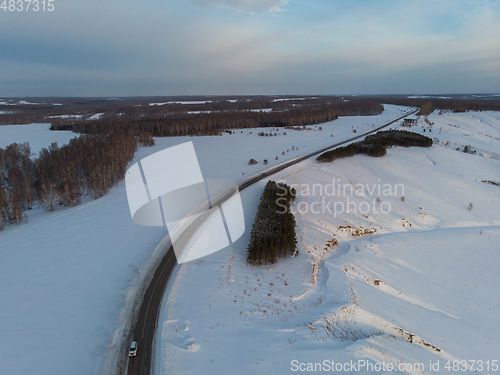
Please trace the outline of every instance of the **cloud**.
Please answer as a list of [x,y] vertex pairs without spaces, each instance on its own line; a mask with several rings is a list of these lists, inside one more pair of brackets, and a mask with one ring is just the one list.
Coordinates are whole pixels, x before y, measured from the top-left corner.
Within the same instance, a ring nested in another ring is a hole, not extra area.
[[325,94],[329,93],[464,92],[495,92],[500,86],[500,1],[472,0],[382,0],[375,2],[364,0],[324,0],[311,2],[282,0],[174,0],[136,9],[115,6],[120,0],[103,3],[98,13],[86,3],[68,0],[53,14],[44,17],[28,12],[0,21],[0,96],[60,95],[81,96],[155,95],[296,93]]
[[253,14],[267,11],[272,12],[283,11],[282,6],[286,5],[289,0],[191,0],[198,4],[203,6],[216,7],[221,7],[233,9],[240,12],[244,12]]

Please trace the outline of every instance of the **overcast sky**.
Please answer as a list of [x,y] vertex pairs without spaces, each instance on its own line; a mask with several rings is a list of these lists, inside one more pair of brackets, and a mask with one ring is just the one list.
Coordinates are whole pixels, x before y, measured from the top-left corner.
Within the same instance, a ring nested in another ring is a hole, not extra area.
[[0,96],[91,96],[285,94],[487,93],[500,91],[500,0],[186,0],[105,0],[54,0],[54,12],[0,11]]

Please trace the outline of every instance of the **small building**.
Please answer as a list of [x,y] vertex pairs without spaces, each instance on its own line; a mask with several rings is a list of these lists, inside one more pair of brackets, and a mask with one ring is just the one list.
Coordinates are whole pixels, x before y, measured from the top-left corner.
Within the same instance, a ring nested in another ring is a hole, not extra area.
[[403,126],[411,127],[412,125],[416,125],[417,123],[417,118],[413,117],[406,117],[403,122]]

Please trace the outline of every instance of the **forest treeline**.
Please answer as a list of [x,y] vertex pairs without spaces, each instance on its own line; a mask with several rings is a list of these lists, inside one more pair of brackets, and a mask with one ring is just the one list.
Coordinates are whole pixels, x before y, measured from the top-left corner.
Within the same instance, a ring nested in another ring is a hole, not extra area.
[[110,188],[124,177],[128,162],[132,159],[137,146],[138,139],[132,135],[116,133],[111,135],[82,135],[71,140],[67,145],[60,147],[55,142],[49,147],[41,150],[38,158],[34,160],[30,158],[31,151],[28,143],[19,144],[15,143],[10,145],[4,149],[0,148],[0,229],[7,223],[15,223],[27,218],[25,211],[30,210],[36,201],[50,211],[55,209],[57,205],[72,206],[79,204],[81,196],[88,195],[96,199],[103,196]]
[[385,131],[380,131],[374,134],[367,136],[363,141],[357,142],[325,152],[319,155],[316,160],[319,162],[331,162],[337,159],[353,156],[360,153],[375,157],[380,157],[385,155],[387,151],[386,147],[398,146],[409,147],[413,146],[422,147],[431,147],[433,143],[433,139],[419,134],[402,130],[387,130]]
[[335,120],[340,116],[363,115],[373,115],[380,114],[383,110],[383,105],[369,101],[359,100],[347,102],[329,100],[316,100],[304,103],[300,103],[300,107],[293,107],[294,104],[286,103],[286,108],[282,102],[273,103],[269,102],[261,103],[261,109],[274,109],[269,112],[253,112],[245,109],[222,111],[204,110],[213,106],[195,106],[201,113],[193,114],[185,111],[181,112],[171,112],[175,107],[166,105],[152,113],[135,116],[108,117],[91,121],[59,121],[52,123],[51,130],[72,130],[79,133],[92,134],[109,134],[123,131],[137,135],[141,133],[149,133],[156,137],[179,136],[212,135],[218,135],[227,129],[234,129],[264,127],[278,127],[312,125]]
[[[352,98],[348,101],[336,96],[327,96],[279,99],[273,96],[242,96],[233,98],[228,97],[164,98],[123,98],[119,100],[110,100],[82,98],[74,98],[58,99],[59,103],[45,102],[33,99],[38,105],[8,103],[9,105],[0,105],[0,124],[20,124],[50,122],[56,130],[72,130],[75,123],[95,122],[99,123],[108,121],[121,123],[136,122],[135,128],[145,121],[157,122],[161,120],[171,124],[179,120],[179,127],[186,126],[186,122],[198,118],[208,123],[200,131],[209,131],[213,134],[219,134],[212,130],[212,122],[232,122],[232,116],[239,114],[254,120],[249,127],[255,127],[268,122],[287,120],[291,117],[307,116],[315,121],[313,117],[322,118],[327,122],[331,115],[325,116],[326,111],[335,112],[336,116],[359,115],[370,115],[380,113],[383,109],[382,105],[369,100],[358,98]],[[275,118],[274,112],[290,112],[294,113]],[[238,126],[229,124],[222,126],[230,129]],[[93,118],[95,113],[100,113],[100,119]],[[301,120],[296,119],[297,124],[302,124]],[[260,110],[269,111],[261,113],[255,112]],[[96,132],[90,130],[86,133]],[[314,111],[319,112],[314,116]]]
[[276,263],[278,259],[295,254],[297,241],[295,231],[295,218],[291,212],[290,207],[296,197],[296,193],[295,189],[283,183],[277,183],[273,181],[268,181],[262,194],[255,220],[252,228],[250,241],[247,251],[247,262],[252,265],[256,266]]
[[[274,126],[287,122],[293,122],[297,125],[304,125],[303,116],[309,118],[308,123],[313,124],[328,121],[333,116],[370,115],[381,113],[383,103],[390,104],[420,107],[422,116],[428,113],[427,109],[421,107],[430,102],[430,111],[437,109],[456,112],[477,111],[500,111],[500,98],[493,96],[470,95],[462,97],[458,96],[445,97],[416,97],[412,98],[399,96],[357,97],[351,96],[346,99],[336,96],[297,97],[251,96],[225,97],[219,96],[197,97],[163,97],[106,99],[102,98],[31,98],[38,105],[24,104],[15,100],[0,106],[0,125],[38,123],[44,122],[53,124],[53,130],[77,130],[75,125],[89,123],[94,125],[80,129],[84,133],[106,133],[106,123],[110,124],[114,131],[121,123],[123,128],[133,128],[135,133],[141,128],[153,128],[156,135],[162,134],[189,135],[211,135],[220,133],[217,129],[232,129],[237,127]],[[242,116],[241,124],[234,123],[234,116],[238,117]],[[194,120],[198,120],[202,123],[199,127],[190,123]],[[166,131],[164,127],[174,127],[172,131]],[[93,119],[96,113],[100,114],[100,119]],[[73,118],[62,118],[62,116],[73,116]],[[258,110],[271,111],[259,113]]]

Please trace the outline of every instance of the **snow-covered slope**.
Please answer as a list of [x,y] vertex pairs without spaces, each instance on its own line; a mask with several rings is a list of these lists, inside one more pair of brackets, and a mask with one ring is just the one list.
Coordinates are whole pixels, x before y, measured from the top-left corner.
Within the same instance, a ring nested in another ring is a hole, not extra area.
[[433,135],[437,138],[437,143],[441,146],[449,147],[455,149],[459,148],[459,152],[463,150],[466,145],[472,151],[483,156],[495,159],[500,161],[500,149],[497,142],[500,141],[500,129],[491,124],[497,123],[500,119],[500,113],[490,112],[473,112],[464,114],[456,114],[446,113],[440,116],[435,113],[429,117],[429,121],[434,122],[434,129],[446,132]]
[[[307,369],[307,363],[320,363],[323,371],[332,363],[384,363],[413,374],[445,372],[449,360],[474,361],[478,373],[495,373],[500,345],[499,291],[500,187],[482,181],[500,182],[500,162],[481,153],[469,154],[455,148],[436,145],[430,148],[391,148],[382,159],[360,155],[326,164],[308,160],[277,174],[275,178],[297,186],[298,196],[294,204],[300,253],[296,258],[286,259],[273,266],[253,268],[246,265],[246,248],[255,212],[265,180],[242,192],[247,232],[231,246],[212,255],[180,266],[163,303],[157,335],[155,374],[285,374]],[[423,119],[411,130],[449,142],[476,147],[490,153],[500,152],[500,117],[498,113],[432,114],[428,120],[434,123],[431,134]],[[348,367],[344,373],[384,373],[375,369]],[[332,183],[347,194],[334,194],[324,188]]]
[[[61,208],[49,214],[38,207],[28,212],[29,222],[5,227],[0,233],[0,283],[3,287],[0,291],[0,374],[46,374],[55,375],[102,374],[104,363],[112,365],[117,343],[113,338],[118,339],[143,274],[141,270],[159,254],[157,246],[167,233],[163,228],[140,227],[134,224],[130,216],[123,180],[102,198],[71,208]],[[247,176],[304,153],[344,139],[352,135],[353,127],[359,132],[383,123],[395,117],[408,108],[388,106],[382,115],[369,117],[345,117],[328,124],[323,124],[308,131],[286,130],[287,134],[274,137],[259,137],[259,129],[250,129],[217,137],[186,137],[157,139],[155,147],[138,149],[134,162],[150,154],[179,143],[193,141],[203,174],[205,178],[227,178],[238,181]],[[34,152],[54,141],[63,144],[77,134],[66,132],[53,132],[48,130],[48,124],[38,125],[0,126],[1,148],[13,142],[29,141]],[[249,158],[256,158],[260,163],[249,167]],[[298,147],[300,151],[292,151],[292,146]],[[269,165],[261,163],[267,157]]]

